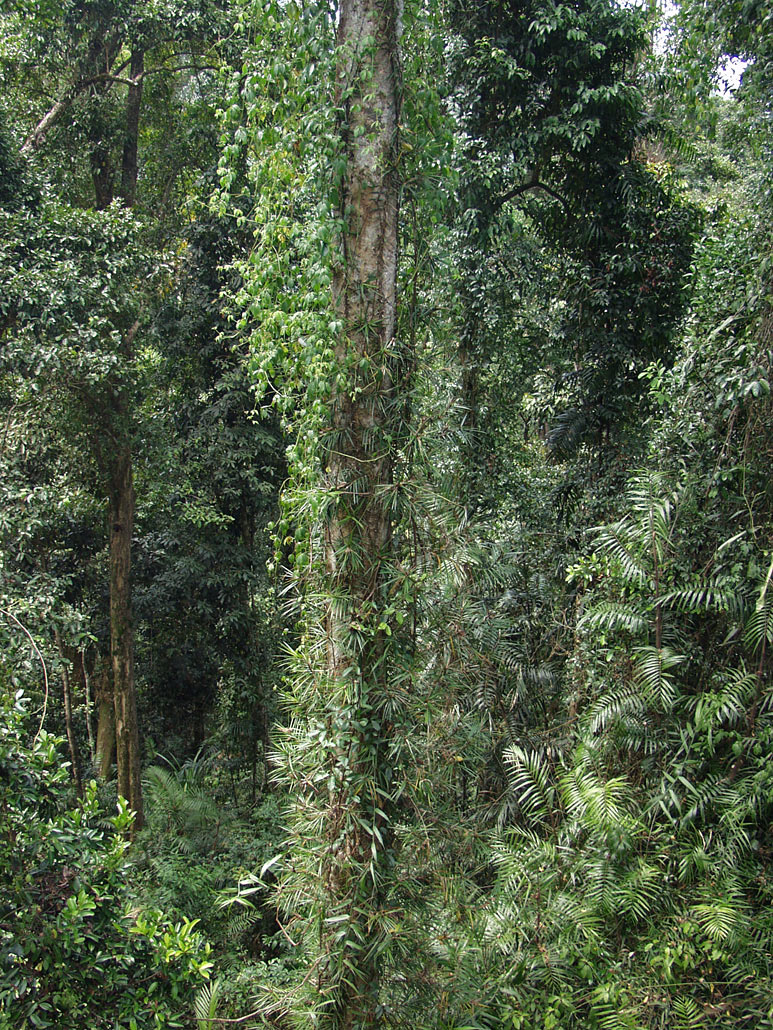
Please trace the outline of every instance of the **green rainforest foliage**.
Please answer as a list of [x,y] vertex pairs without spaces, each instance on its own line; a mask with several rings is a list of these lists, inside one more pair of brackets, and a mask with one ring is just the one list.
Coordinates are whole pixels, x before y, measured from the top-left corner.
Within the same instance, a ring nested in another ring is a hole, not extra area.
[[230,1026],[315,1030],[773,1030],[773,345],[771,8],[732,0],[684,0],[678,5],[542,0],[338,0],[0,0],[0,1030],[222,1030]]

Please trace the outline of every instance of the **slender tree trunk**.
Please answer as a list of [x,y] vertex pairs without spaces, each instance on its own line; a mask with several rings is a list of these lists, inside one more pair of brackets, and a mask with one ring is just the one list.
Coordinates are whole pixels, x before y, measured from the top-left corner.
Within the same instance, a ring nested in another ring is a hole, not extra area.
[[68,665],[69,660],[64,649],[59,629],[55,628],[54,633],[61,666],[61,670],[66,733],[72,768],[72,774],[78,796],[83,798],[83,787],[80,769],[80,759],[74,730],[72,714],[72,688]]
[[[109,516],[110,520],[110,608],[116,759],[118,794],[126,799],[135,813],[134,832],[142,828],[144,821],[141,776],[141,757],[134,672],[134,639],[131,582],[131,546],[134,524],[135,502],[131,445],[124,426],[117,445],[110,474]],[[131,55],[130,76],[136,83],[128,88],[126,112],[126,129],[122,156],[120,192],[125,206],[131,208],[135,200],[138,169],[138,148],[144,53],[136,49]],[[114,425],[119,426],[126,422],[125,397],[119,391],[114,404]],[[124,351],[128,361],[131,357],[133,340],[139,323],[135,323],[124,340]],[[100,186],[96,173],[94,179],[99,208]]]
[[337,93],[343,115],[342,132],[346,163],[340,187],[343,230],[340,240],[341,258],[333,282],[334,302],[344,326],[336,352],[340,384],[332,400],[332,420],[326,469],[327,490],[333,498],[325,536],[326,591],[330,599],[326,619],[326,681],[342,706],[336,721],[340,747],[348,762],[339,772],[342,787],[331,796],[323,874],[326,910],[317,988],[325,1004],[323,1025],[342,1030],[363,1030],[379,1025],[380,958],[389,943],[379,917],[384,902],[383,889],[393,863],[388,794],[391,785],[385,780],[386,754],[393,729],[388,714],[389,665],[386,650],[386,575],[392,549],[392,481],[399,406],[395,402],[395,357],[399,182],[397,173],[400,82],[396,0],[342,0],[338,30]]
[[[460,262],[460,280],[458,289],[463,317],[458,328],[459,343],[457,353],[460,372],[459,399],[464,436],[459,471],[459,498],[469,514],[480,511],[486,477],[486,462],[490,454],[491,440],[489,420],[482,409],[487,398],[481,381],[487,364],[486,325],[484,292],[481,280],[480,255],[485,249],[488,232],[487,217],[479,211],[471,229],[464,258]],[[470,186],[467,201],[473,209],[483,205],[478,190]]]
[[109,780],[115,753],[115,707],[113,694],[111,669],[109,664],[105,664],[101,674],[97,691],[98,716],[96,746],[96,754],[98,777],[103,780]]
[[260,721],[259,730],[259,734],[262,750],[261,756],[262,762],[262,769],[260,787],[261,796],[265,793],[268,787],[269,758],[271,741],[271,728],[268,707],[264,701],[261,705],[258,717]]
[[134,494],[131,451],[128,442],[123,442],[116,451],[110,485],[110,597],[111,647],[114,692],[118,793],[125,798],[136,815],[135,829],[141,829],[143,822],[143,811],[141,781],[141,763],[134,670],[134,648],[131,595],[131,541],[134,523]]
[[86,655],[85,651],[81,650],[79,654],[79,667],[78,674],[84,689],[87,737],[88,741],[91,766],[94,767],[96,760],[96,751],[93,730],[91,681],[87,666]]

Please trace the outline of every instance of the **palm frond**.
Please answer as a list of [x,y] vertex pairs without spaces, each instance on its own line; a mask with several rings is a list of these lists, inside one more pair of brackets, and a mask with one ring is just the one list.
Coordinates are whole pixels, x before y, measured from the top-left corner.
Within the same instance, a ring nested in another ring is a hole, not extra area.
[[663,711],[668,711],[673,707],[680,690],[669,674],[671,670],[684,661],[685,656],[674,653],[670,648],[640,647],[635,650],[633,677],[643,689],[644,696],[650,703],[654,703]]
[[505,750],[505,759],[509,767],[510,782],[520,808],[529,819],[536,822],[547,821],[554,805],[555,791],[550,782],[550,772],[546,761],[534,752],[527,752],[522,748],[514,745]]
[[634,636],[640,636],[646,634],[649,624],[649,620],[645,614],[632,606],[614,602],[603,602],[582,616],[578,623],[578,629],[590,629],[605,632],[616,632],[625,631]]
[[198,1030],[214,1030],[220,991],[219,981],[215,980],[205,984],[198,990],[195,996],[194,1005],[195,1016]]

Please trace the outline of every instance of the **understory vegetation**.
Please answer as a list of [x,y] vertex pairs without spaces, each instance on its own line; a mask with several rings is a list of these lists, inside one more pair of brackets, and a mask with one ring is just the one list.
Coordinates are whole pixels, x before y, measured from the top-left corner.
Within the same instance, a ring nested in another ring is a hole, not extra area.
[[355,1030],[668,1030],[773,1029],[773,531],[771,11],[763,4],[687,0],[669,12],[606,0],[453,0],[399,5],[393,0],[62,0],[0,2],[0,1030],[222,1030],[227,1026]]

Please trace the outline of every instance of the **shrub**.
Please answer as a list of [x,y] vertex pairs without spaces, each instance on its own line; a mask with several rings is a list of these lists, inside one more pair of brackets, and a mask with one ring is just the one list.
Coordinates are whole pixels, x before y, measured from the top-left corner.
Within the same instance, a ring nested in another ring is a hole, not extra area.
[[0,695],[0,1024],[26,1030],[66,1027],[70,1030],[157,1030],[190,1025],[194,992],[210,976],[209,946],[188,920],[171,925],[159,911],[139,911],[131,908],[127,882],[131,872],[125,835],[133,817],[122,803],[114,819],[100,820],[96,784],[90,783],[83,801],[71,807],[67,768],[60,752],[61,741],[41,730],[32,739],[27,731],[23,696]]

